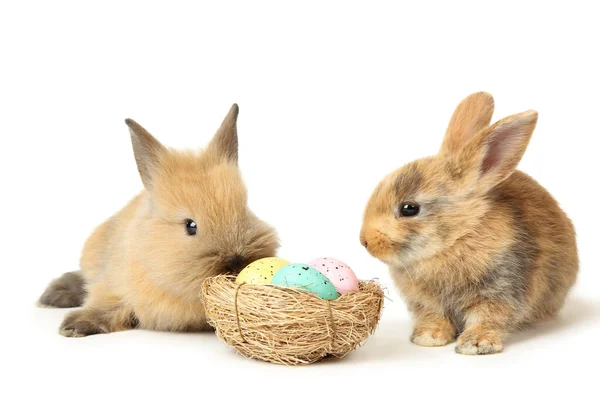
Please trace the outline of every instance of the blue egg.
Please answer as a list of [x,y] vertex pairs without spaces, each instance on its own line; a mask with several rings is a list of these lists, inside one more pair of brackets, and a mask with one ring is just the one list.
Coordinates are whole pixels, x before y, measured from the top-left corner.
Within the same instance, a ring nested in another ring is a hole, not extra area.
[[330,300],[336,300],[339,296],[334,286],[328,278],[316,269],[306,264],[297,263],[293,263],[285,266],[275,273],[270,284],[302,289],[314,294],[323,299]]

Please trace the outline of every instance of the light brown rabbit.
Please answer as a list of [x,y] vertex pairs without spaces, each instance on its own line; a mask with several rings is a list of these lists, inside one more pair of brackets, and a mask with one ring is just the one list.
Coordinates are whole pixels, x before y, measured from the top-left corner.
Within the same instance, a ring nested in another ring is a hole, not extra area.
[[246,190],[237,164],[238,154],[237,127],[238,106],[234,104],[208,147],[201,153],[173,151],[164,147],[142,127],[132,120],[125,120],[129,127],[136,161],[145,189],[124,208],[97,228],[86,242],[80,262],[81,271],[68,273],[51,283],[40,299],[41,306],[74,307],[83,305],[83,309],[68,313],[59,330],[63,336],[77,337],[136,328],[173,331],[196,331],[208,328],[202,304],[199,297],[201,284],[205,278],[222,273],[236,273],[253,260],[274,255],[279,245],[276,231],[257,218],[248,208]]
[[386,176],[375,190],[366,207],[360,240],[371,254],[386,263],[414,318],[414,327],[411,340],[420,346],[441,346],[453,342],[458,335],[456,351],[463,354],[487,354],[500,352],[503,348],[503,338],[510,332],[553,317],[557,314],[576,279],[578,262],[575,232],[571,222],[551,195],[528,175],[515,170],[524,153],[535,127],[538,115],[535,111],[528,111],[505,118],[489,127],[495,103],[489,94],[481,92],[470,95],[460,103],[451,119],[441,149],[437,155],[412,162]]

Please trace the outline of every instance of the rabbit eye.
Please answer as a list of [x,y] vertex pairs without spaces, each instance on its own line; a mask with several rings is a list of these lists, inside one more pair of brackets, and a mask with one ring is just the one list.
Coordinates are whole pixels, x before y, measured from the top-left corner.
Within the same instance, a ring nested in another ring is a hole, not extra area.
[[400,217],[412,217],[417,216],[420,210],[420,206],[419,205],[415,203],[405,202],[406,203],[401,203],[399,207],[398,213]]
[[192,236],[196,235],[197,231],[197,225],[195,221],[188,219],[186,220],[185,221],[187,234],[191,236]]

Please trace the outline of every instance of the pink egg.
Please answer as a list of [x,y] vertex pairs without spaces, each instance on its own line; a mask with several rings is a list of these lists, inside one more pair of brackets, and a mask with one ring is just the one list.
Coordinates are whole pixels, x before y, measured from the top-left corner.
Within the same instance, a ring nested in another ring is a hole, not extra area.
[[307,264],[316,269],[328,278],[334,286],[340,295],[350,291],[354,291],[358,290],[359,282],[356,276],[350,267],[346,264],[334,258],[328,257],[314,259]]

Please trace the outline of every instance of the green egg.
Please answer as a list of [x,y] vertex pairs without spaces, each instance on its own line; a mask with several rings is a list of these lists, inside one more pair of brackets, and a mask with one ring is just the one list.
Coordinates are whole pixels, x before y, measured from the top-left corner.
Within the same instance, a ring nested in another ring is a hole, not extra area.
[[300,288],[314,294],[323,299],[328,300],[336,300],[339,296],[334,286],[328,278],[316,269],[306,264],[297,263],[293,263],[285,266],[275,273],[270,284],[283,286]]

